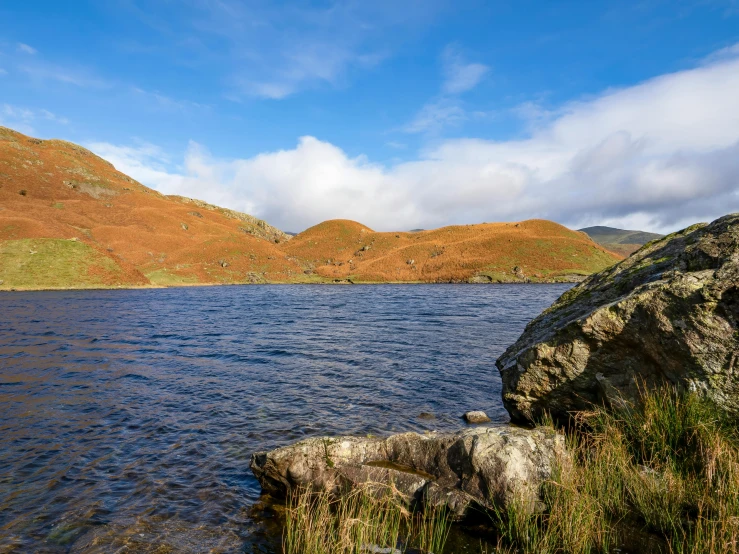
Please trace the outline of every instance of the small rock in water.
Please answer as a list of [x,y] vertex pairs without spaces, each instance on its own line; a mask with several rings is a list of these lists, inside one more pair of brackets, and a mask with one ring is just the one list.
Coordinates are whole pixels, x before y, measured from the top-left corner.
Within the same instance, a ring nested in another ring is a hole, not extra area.
[[491,420],[484,411],[471,411],[464,414],[464,419],[469,423],[486,423],[491,421]]
[[421,412],[418,416],[419,419],[423,419],[428,420],[435,419],[435,415],[429,412]]

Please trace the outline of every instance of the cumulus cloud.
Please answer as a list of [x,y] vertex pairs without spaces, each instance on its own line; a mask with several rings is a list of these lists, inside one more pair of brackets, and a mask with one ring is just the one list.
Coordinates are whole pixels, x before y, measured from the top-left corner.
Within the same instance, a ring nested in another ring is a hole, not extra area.
[[695,68],[657,77],[632,87],[608,91],[595,98],[566,104],[533,122],[529,137],[520,140],[494,141],[475,139],[447,140],[420,154],[416,160],[388,165],[374,164],[364,156],[350,157],[338,147],[313,137],[302,137],[295,148],[261,154],[247,159],[219,160],[194,143],[190,145],[181,168],[168,166],[149,153],[118,151],[92,144],[93,149],[142,182],[168,193],[187,194],[255,214],[287,230],[300,230],[328,218],[351,218],[380,230],[426,228],[454,223],[549,218],[571,226],[602,224],[666,231],[739,210],[739,74],[739,50],[728,50]]

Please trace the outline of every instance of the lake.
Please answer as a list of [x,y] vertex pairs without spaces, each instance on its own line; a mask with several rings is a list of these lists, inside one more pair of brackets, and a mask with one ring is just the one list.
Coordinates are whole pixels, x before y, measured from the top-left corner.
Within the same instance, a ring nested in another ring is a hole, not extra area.
[[412,430],[454,431],[465,425],[460,416],[467,410],[484,409],[496,422],[508,421],[500,399],[501,381],[494,362],[530,321],[572,285],[450,285],[292,286],[185,287],[180,289],[0,293],[0,552],[112,552],[126,545],[131,551],[156,552],[278,552],[280,539],[273,508],[260,501],[260,489],[248,466],[252,452],[276,447],[308,436],[344,434],[381,435]]

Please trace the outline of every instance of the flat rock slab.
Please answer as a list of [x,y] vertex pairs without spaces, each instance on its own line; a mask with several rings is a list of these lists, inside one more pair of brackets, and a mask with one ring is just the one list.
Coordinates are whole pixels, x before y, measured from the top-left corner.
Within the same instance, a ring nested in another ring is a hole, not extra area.
[[527,429],[505,425],[470,429],[454,434],[431,433],[427,434],[405,433],[383,438],[337,437],[312,438],[268,452],[258,452],[252,456],[251,467],[263,490],[277,496],[284,496],[294,488],[305,487],[337,493],[370,484],[393,485],[408,504],[424,502],[447,506],[459,519],[464,518],[469,508],[476,505],[485,508],[503,506],[515,500],[524,502],[533,509],[538,505],[541,484],[550,478],[557,463],[567,457],[563,435],[547,428]]

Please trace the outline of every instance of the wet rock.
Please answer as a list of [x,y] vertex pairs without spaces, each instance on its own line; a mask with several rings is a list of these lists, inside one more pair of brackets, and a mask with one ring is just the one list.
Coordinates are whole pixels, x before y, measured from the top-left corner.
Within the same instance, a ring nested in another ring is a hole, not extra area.
[[255,453],[252,457],[251,468],[265,492],[280,496],[294,488],[307,486],[335,493],[374,483],[380,486],[392,483],[409,504],[426,501],[448,506],[458,519],[463,519],[472,506],[491,508],[505,506],[514,499],[522,500],[534,509],[538,506],[540,485],[549,478],[556,463],[567,456],[563,436],[546,428],[526,429],[508,426],[469,429],[455,434],[432,434],[404,433],[383,439],[354,437],[312,438],[268,452]]
[[491,422],[491,420],[484,411],[470,411],[465,413],[463,417],[467,423],[476,424]]
[[529,324],[521,337],[496,361],[502,377],[504,404],[514,421],[535,421],[547,411],[559,419],[566,419],[571,412],[587,409],[594,403],[633,400],[637,395],[637,381],[649,387],[668,383],[704,393],[729,412],[739,413],[739,214],[732,214],[708,224],[699,224],[647,244],[629,258],[602,272],[594,275],[564,294],[554,305]]
[[419,419],[430,420],[435,419],[435,415],[429,412],[421,412],[418,416]]

